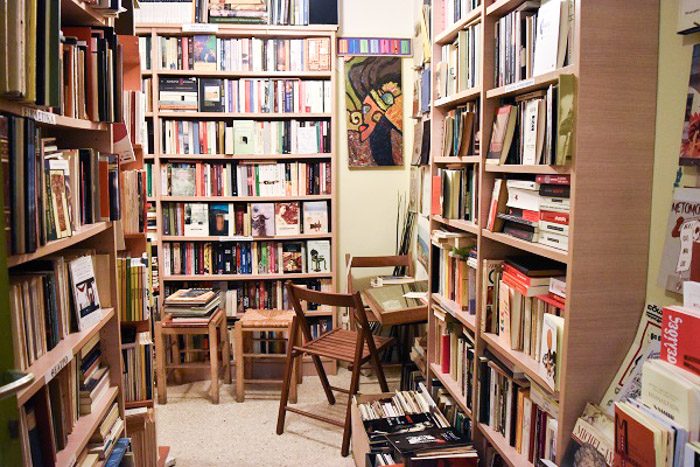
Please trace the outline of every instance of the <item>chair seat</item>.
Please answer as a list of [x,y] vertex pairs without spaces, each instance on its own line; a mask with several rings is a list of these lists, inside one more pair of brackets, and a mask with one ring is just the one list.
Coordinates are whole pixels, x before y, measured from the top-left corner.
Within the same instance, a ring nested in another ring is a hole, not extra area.
[[272,327],[287,328],[291,324],[294,317],[294,311],[290,310],[253,309],[247,309],[240,319],[241,325],[245,328],[274,328]]
[[[355,358],[355,347],[357,339],[357,332],[340,329],[335,329],[312,341],[306,343],[300,346],[295,346],[294,349],[305,353],[334,359],[347,362],[354,362]],[[375,346],[378,351],[391,344],[394,338],[373,335]],[[363,362],[369,359],[370,355],[369,348],[365,342],[361,359]]]

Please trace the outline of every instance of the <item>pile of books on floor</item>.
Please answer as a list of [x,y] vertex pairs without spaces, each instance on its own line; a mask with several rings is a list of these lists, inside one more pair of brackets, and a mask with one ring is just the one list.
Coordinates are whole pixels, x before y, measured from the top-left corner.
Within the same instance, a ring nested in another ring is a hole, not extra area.
[[221,293],[211,288],[187,288],[185,289],[180,289],[166,298],[164,304],[163,312],[170,315],[175,320],[208,320],[210,316],[219,308],[221,301]]
[[[460,465],[478,465],[478,455],[472,444],[469,430],[454,428],[431,396],[424,383],[420,382],[417,390],[405,391],[398,391],[393,395],[357,396],[354,416],[360,423],[353,422],[353,431],[364,429],[368,443],[368,450],[364,454],[357,443],[358,449],[352,448],[356,458],[363,455],[367,457],[368,465],[389,465],[403,462],[412,465],[433,465],[437,459],[460,459]],[[363,443],[365,438],[364,434],[356,434],[363,439],[358,442]]]

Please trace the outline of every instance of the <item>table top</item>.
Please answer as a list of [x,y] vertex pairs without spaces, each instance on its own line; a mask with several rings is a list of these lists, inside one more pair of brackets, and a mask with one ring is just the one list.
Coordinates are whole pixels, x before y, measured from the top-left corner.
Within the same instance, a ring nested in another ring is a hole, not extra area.
[[428,306],[426,302],[417,298],[408,298],[404,295],[410,292],[428,292],[428,281],[424,280],[405,283],[384,285],[380,287],[370,287],[371,278],[353,280],[353,287],[357,281],[356,290],[360,290],[363,300],[370,308],[380,322],[385,325],[404,324],[426,321],[428,313]]

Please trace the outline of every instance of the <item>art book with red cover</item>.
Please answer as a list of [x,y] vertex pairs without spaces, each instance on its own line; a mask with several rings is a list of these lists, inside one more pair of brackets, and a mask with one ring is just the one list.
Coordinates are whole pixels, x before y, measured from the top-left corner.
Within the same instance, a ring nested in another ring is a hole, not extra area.
[[700,312],[690,308],[678,306],[663,307],[661,346],[660,359],[700,376],[700,338]]
[[630,413],[624,407],[629,403],[617,403],[615,409],[614,467],[625,467],[656,466],[656,461],[654,432],[639,421]]

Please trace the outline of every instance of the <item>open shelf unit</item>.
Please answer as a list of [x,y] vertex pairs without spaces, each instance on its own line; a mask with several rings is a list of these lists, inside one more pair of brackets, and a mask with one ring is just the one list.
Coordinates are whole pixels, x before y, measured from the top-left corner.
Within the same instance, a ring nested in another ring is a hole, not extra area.
[[[557,70],[501,87],[494,86],[495,51],[494,28],[497,20],[524,4],[523,0],[482,0],[482,4],[455,25],[446,24],[442,0],[432,0],[432,43],[431,174],[447,164],[469,163],[478,166],[478,223],[431,216],[431,231],[438,229],[467,232],[477,239],[476,316],[460,316],[448,300],[436,294],[430,294],[428,357],[429,380],[436,377],[463,407],[465,398],[436,361],[436,327],[433,309],[437,305],[455,317],[475,336],[477,357],[487,350],[501,361],[530,377],[559,402],[556,459],[561,460],[570,440],[570,434],[587,401],[598,402],[618,368],[635,333],[645,297],[654,139],[657,53],[658,2],[640,2],[632,9],[604,0],[575,1],[574,44],[572,63]],[[528,253],[552,259],[566,266],[567,297],[559,392],[548,390],[535,360],[483,330],[483,261]],[[563,73],[575,77],[575,120],[573,161],[568,167],[485,164],[494,116],[501,100],[537,90],[557,81]],[[486,229],[494,178],[537,174],[568,174],[571,178],[571,210],[568,252]],[[481,22],[481,72],[478,87],[437,100],[436,81],[442,46],[455,40],[460,29]],[[468,101],[479,101],[481,154],[466,161],[442,157],[443,122],[448,111]],[[498,434],[478,419],[479,394],[489,389],[478,387],[477,364],[472,419],[477,449],[489,444],[512,466],[533,466]],[[431,249],[431,267],[435,260]]]
[[[155,203],[157,220],[157,245],[160,276],[160,288],[162,295],[168,284],[183,283],[194,285],[198,282],[216,283],[225,282],[276,281],[314,279],[328,280],[334,292],[337,288],[337,223],[336,134],[338,113],[335,107],[336,97],[336,68],[335,55],[337,27],[317,25],[311,26],[283,26],[218,24],[215,32],[185,32],[179,25],[165,24],[137,24],[137,35],[151,37],[151,59],[152,69],[142,71],[143,78],[151,78],[152,94],[151,111],[146,113],[146,118],[152,121],[154,132],[152,153],[147,158],[153,165],[153,197],[149,199]],[[331,94],[331,111],[322,113],[243,113],[158,110],[159,78],[167,76],[198,77],[229,79],[247,78],[276,79],[280,78],[326,80],[330,82]],[[290,162],[331,162],[331,195],[265,196],[194,197],[168,196],[161,192],[161,167],[168,163],[193,162],[197,161]],[[243,119],[262,121],[287,120],[317,120],[330,122],[331,140],[329,153],[299,154],[167,154],[162,152],[162,121],[171,119],[180,120],[196,119],[224,121]],[[297,39],[310,38],[328,38],[330,46],[330,69],[322,71],[227,71],[166,70],[160,69],[159,49],[156,45],[160,36],[177,37],[208,34],[223,38]],[[329,233],[319,234],[282,235],[260,238],[201,236],[196,237],[163,235],[162,216],[164,203],[213,202],[240,203],[268,203],[293,201],[301,203],[308,201],[327,201]],[[163,266],[163,245],[174,242],[233,242],[310,240],[327,239],[331,242],[331,271],[326,273],[262,274],[239,274],[167,275]],[[309,316],[331,316],[334,329],[338,325],[336,315],[327,313],[310,313]],[[337,370],[336,362],[326,362],[326,368],[334,374]],[[304,362],[305,371],[311,369],[309,360]]]

